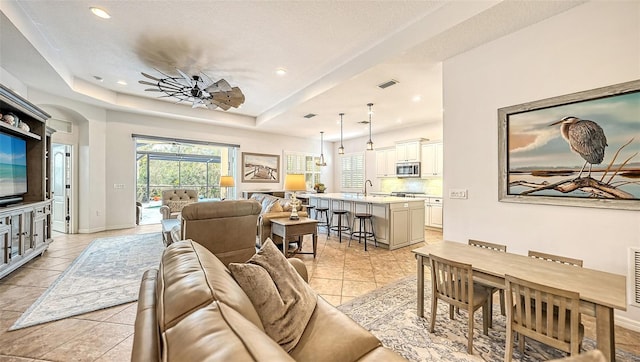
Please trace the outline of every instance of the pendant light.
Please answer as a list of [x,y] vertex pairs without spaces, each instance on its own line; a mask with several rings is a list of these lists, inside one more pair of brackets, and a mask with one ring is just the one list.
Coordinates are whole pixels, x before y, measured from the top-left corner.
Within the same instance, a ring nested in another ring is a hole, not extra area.
[[374,149],[372,140],[371,139],[371,123],[372,109],[373,103],[368,103],[367,106],[368,106],[369,120],[369,139],[366,147],[367,151],[370,151]]
[[344,154],[343,137],[343,119],[344,113],[339,113],[340,117],[340,143],[341,141],[340,146],[338,149],[338,153],[340,154]]
[[316,162],[316,166],[326,166],[326,164],[323,153],[323,131],[320,132],[321,136],[321,151],[320,158],[318,162]]

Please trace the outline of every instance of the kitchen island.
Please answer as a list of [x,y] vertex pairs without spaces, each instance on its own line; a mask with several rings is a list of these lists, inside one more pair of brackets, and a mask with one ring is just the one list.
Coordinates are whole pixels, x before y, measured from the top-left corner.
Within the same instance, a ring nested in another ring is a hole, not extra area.
[[[308,193],[299,196],[309,199],[309,204],[318,207],[328,207],[330,216],[333,209],[343,209],[349,212],[349,222],[351,227],[354,214],[367,212],[373,215],[374,232],[379,245],[391,250],[424,241],[424,226],[425,204],[423,199],[387,196],[367,196],[344,193],[322,193],[314,194]],[[373,244],[373,239],[368,242]]]

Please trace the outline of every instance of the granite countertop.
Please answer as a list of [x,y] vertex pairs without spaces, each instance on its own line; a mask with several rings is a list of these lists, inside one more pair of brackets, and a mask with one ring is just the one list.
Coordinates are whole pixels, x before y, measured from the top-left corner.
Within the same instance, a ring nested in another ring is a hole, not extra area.
[[415,201],[423,201],[425,198],[408,198],[404,197],[382,196],[371,195],[367,196],[351,194],[347,193],[311,193],[307,194],[301,194],[302,197],[315,198],[329,199],[349,201],[369,203],[380,204],[387,204],[408,202]]

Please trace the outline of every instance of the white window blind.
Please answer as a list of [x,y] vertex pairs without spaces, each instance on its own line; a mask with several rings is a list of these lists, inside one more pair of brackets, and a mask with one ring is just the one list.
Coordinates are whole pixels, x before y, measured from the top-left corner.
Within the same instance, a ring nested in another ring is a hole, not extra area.
[[285,160],[285,174],[304,174],[307,188],[308,190],[312,190],[314,185],[320,182],[320,167],[315,164],[319,161],[319,157],[310,154],[287,152],[286,151],[284,156]]
[[341,164],[341,190],[356,189],[361,189],[364,187],[365,169],[365,156],[363,152],[362,153],[358,153],[343,155],[340,160]]

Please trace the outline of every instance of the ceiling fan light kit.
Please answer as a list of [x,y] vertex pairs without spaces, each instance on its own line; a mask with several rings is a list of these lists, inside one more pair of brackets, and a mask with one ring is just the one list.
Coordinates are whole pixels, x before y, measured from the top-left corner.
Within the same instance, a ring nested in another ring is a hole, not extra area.
[[192,108],[203,107],[213,110],[220,108],[225,111],[229,110],[232,107],[237,108],[243,104],[245,100],[244,93],[237,87],[232,87],[226,80],[222,79],[214,81],[204,73],[196,75],[189,76],[179,69],[175,70],[181,75],[178,77],[172,77],[156,69],[160,73],[164,76],[163,78],[155,77],[143,72],[140,74],[154,82],[140,79],[139,83],[144,85],[153,86],[145,91],[165,93],[159,98],[170,97],[178,99],[178,103],[183,102],[187,102],[192,104]]

